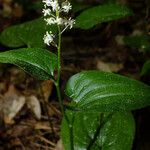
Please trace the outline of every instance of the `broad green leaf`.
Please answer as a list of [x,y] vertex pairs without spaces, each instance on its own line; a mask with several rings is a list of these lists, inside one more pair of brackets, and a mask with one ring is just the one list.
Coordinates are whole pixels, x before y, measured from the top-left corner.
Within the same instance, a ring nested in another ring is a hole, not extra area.
[[142,76],[146,74],[150,71],[150,60],[147,60],[144,64],[142,68],[141,75]]
[[136,36],[128,36],[124,37],[124,41],[126,45],[140,49],[145,51],[149,51],[150,50],[150,46],[149,37],[145,35],[140,35]]
[[76,22],[75,27],[83,29],[89,29],[96,25],[100,23],[106,22],[119,19],[120,18],[132,15],[132,11],[128,8],[125,6],[123,6],[115,4],[104,4],[106,5],[102,5],[90,8],[84,11],[76,18]]
[[86,71],[77,74],[71,77],[68,82],[66,88],[66,94],[76,103],[76,107],[81,110],[108,112],[113,111],[132,110],[144,107],[150,105],[150,86],[146,85],[145,84],[140,82],[120,75],[116,75],[116,74],[97,71]]
[[73,12],[77,12],[89,7],[91,6],[87,4],[82,3],[84,2],[79,2],[73,1],[72,4],[72,10]]
[[[70,120],[73,120],[73,116],[74,117],[73,126],[73,131],[74,149],[77,150],[127,150],[131,150],[135,131],[135,123],[133,117],[131,113],[123,112],[117,112],[112,114],[110,113],[103,113],[105,114],[99,113],[86,113],[88,112],[76,113],[74,114],[70,112],[67,112],[68,115]],[[68,125],[65,120],[63,118],[61,132],[61,136],[65,150],[70,150],[70,138]]]
[[27,45],[29,47],[38,47],[42,48],[46,46],[45,45],[43,41],[43,37],[46,31],[50,31],[51,30],[54,34],[56,31],[56,30],[55,26],[47,26],[43,18],[39,18],[32,21],[26,22],[22,24],[18,25],[16,25],[9,27],[3,31],[0,35],[0,42],[4,45],[9,47],[13,47],[14,48],[23,46]]
[[25,71],[37,78],[37,79],[44,80],[50,79],[54,74],[54,71],[57,65],[57,56],[54,54],[44,49],[36,48],[21,48],[23,49],[12,50],[5,52],[0,53],[0,63],[8,63],[16,65],[20,67]]

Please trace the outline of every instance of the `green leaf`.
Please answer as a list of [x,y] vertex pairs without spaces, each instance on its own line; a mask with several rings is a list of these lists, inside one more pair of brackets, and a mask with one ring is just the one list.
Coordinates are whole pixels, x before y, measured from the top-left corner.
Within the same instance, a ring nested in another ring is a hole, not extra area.
[[142,76],[147,74],[150,70],[150,60],[147,60],[144,64],[142,68],[141,75]]
[[149,51],[150,50],[150,46],[149,37],[145,35],[139,35],[135,36],[128,36],[124,37],[124,41],[126,45],[140,49],[145,51]]
[[90,5],[82,3],[84,2],[79,2],[73,1],[72,4],[72,11],[75,13],[80,11],[84,9],[89,7]]
[[44,22],[43,18],[39,18],[32,21],[26,22],[22,24],[18,25],[16,25],[9,27],[3,31],[0,35],[0,41],[3,45],[14,48],[23,46],[27,45],[29,47],[38,47],[42,48],[46,46],[45,45],[43,41],[43,37],[46,31],[50,31],[50,30],[54,33],[56,33],[56,29],[55,26],[47,26],[45,20]]
[[[70,112],[67,112],[68,115],[70,120],[72,120],[74,116],[73,127],[73,131],[74,149],[77,150],[101,150],[99,149],[106,150],[131,150],[135,131],[135,123],[133,117],[131,113],[123,112],[117,112],[112,114],[110,113],[106,113],[102,114],[98,113],[76,113],[74,114]],[[61,132],[61,136],[65,150],[70,150],[71,148],[70,147],[69,130],[67,122],[63,118]]]
[[81,110],[96,111],[101,112],[105,111],[110,112],[110,111],[131,110],[141,108],[150,105],[150,86],[146,85],[145,84],[140,82],[120,75],[116,75],[116,74],[97,71],[86,71],[77,74],[71,77],[68,82],[66,88],[66,92],[67,96],[68,96],[76,102],[76,107]]
[[12,50],[5,52],[0,53],[0,62],[3,63],[8,63],[16,65],[20,67],[25,71],[37,78],[41,80],[45,80],[49,79],[54,75],[54,71],[56,67],[57,63],[57,56],[54,54],[44,49],[36,48],[21,48],[23,49]]
[[83,29],[89,29],[96,25],[100,23],[106,22],[119,19],[120,18],[132,15],[132,11],[128,8],[127,7],[115,4],[104,4],[106,5],[102,5],[94,7],[93,7],[84,11],[76,18],[76,22],[75,27]]

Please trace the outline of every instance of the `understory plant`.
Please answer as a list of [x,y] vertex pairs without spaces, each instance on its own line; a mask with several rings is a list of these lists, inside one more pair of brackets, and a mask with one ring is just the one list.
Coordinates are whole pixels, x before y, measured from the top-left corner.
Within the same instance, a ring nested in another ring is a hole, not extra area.
[[[61,2],[57,0],[43,0],[44,7],[43,10],[43,17],[23,24],[11,27],[3,31],[0,36],[0,42],[5,45],[15,48],[26,45],[28,48],[20,48],[0,53],[0,63],[11,63],[17,65],[30,74],[40,80],[53,80],[56,87],[58,99],[63,116],[61,127],[61,137],[65,150],[131,150],[135,132],[135,124],[133,116],[131,112],[133,110],[142,108],[150,105],[150,86],[138,81],[119,75],[112,73],[103,72],[95,70],[85,71],[80,72],[72,76],[67,82],[65,90],[65,93],[71,101],[67,107],[64,107],[62,96],[60,89],[61,67],[61,42],[62,35],[65,30],[74,28],[74,29],[78,28],[87,30],[96,26],[100,23],[114,20],[128,16],[133,15],[132,11],[125,6],[121,6],[117,4],[106,4],[92,7],[82,11],[76,18],[75,20],[68,16],[68,14],[72,8],[72,6],[69,1],[65,1]],[[52,46],[51,45],[57,49],[57,53],[53,53],[45,49],[43,42],[48,46]]]
[[[122,38],[122,43],[123,45],[127,45],[131,47],[132,49],[133,47],[135,51],[139,50],[143,56],[144,53],[144,55],[148,55],[150,50],[150,44],[149,40],[150,42],[149,36],[143,33],[141,32],[143,31],[135,31],[137,32],[133,32],[132,35],[123,37],[120,37],[121,40]],[[140,73],[141,76],[144,76],[149,73],[150,69],[150,60],[149,58],[145,61]]]

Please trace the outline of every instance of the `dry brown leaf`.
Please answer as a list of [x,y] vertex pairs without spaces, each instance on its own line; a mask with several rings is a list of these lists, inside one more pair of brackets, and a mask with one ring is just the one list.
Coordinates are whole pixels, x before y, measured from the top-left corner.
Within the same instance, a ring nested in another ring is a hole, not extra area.
[[4,93],[6,91],[7,87],[5,82],[1,82],[0,85],[0,93]]
[[59,116],[63,115],[62,114],[58,108],[55,107],[57,106],[53,106],[50,102],[48,109],[48,112],[49,116],[55,116],[53,115]]
[[38,97],[36,97],[34,95],[27,97],[27,98],[26,102],[28,107],[34,114],[37,119],[41,119],[41,106],[39,100],[36,98]]
[[62,145],[62,140],[59,140],[56,145],[55,149],[53,150],[64,150],[63,143]]
[[15,3],[13,8],[12,13],[14,17],[18,17],[19,18],[23,16],[23,10],[22,6],[16,3]]
[[43,82],[42,85],[43,94],[46,102],[48,102],[48,100],[52,92],[54,83],[53,82],[52,80],[47,80]]
[[9,89],[8,90],[5,94],[3,98],[2,104],[1,108],[4,115],[4,120],[6,124],[10,124],[13,123],[13,119],[20,110],[21,110],[25,103],[25,98],[24,96],[20,96],[17,91],[13,85],[10,85]]
[[54,143],[51,141],[42,136],[38,135],[35,137],[37,137],[42,141],[43,141],[47,144],[52,146],[55,147],[55,143]]
[[[18,146],[22,147],[22,143],[20,139],[19,138],[15,138],[13,139],[12,139],[10,143],[11,145],[11,147],[20,147]],[[10,149],[11,149],[11,148],[10,147]]]
[[6,17],[10,17],[12,12],[12,6],[11,8],[12,0],[3,0],[2,3],[2,5],[3,9],[1,10],[2,16]]
[[23,136],[27,136],[31,135],[32,131],[33,133],[33,128],[31,126],[27,125],[19,124],[17,124],[5,132],[5,135],[9,137],[10,138],[21,137],[23,134]]
[[3,5],[3,10],[2,15],[5,17],[9,17],[11,15],[12,11],[12,10],[11,6],[10,6],[6,4]]
[[97,63],[97,69],[98,69],[102,71],[111,72],[117,72],[121,70],[122,68],[123,70],[123,64],[121,63],[107,63],[100,60],[98,60]]
[[51,127],[49,126],[49,122],[45,122],[41,121],[43,122],[38,122],[36,123],[34,128],[38,130],[42,130],[40,129],[45,130],[51,130]]
[[22,70],[18,68],[14,67],[13,67],[9,69],[9,71],[11,75],[10,79],[11,83],[16,84],[14,85],[19,85],[24,82],[25,78],[25,72]]
[[[44,121],[40,122],[36,122],[34,125],[34,129],[39,130],[48,130],[50,133],[52,131],[52,127],[51,129],[50,125],[48,121]],[[55,125],[53,128],[54,131],[58,131],[59,129],[59,127]]]

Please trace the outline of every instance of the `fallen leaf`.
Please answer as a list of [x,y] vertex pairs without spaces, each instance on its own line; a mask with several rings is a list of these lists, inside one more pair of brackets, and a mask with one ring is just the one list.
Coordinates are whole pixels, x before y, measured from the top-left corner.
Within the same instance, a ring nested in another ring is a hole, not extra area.
[[11,6],[10,6],[6,4],[4,4],[3,7],[3,11],[2,15],[5,17],[9,17],[11,15],[12,11],[12,10]]
[[107,63],[100,60],[98,60],[97,63],[97,69],[102,70],[100,71],[113,72],[117,72],[121,70],[122,68],[123,70],[123,64],[121,63],[108,63],[107,61]]
[[45,130],[51,130],[51,127],[49,126],[49,122],[45,122],[41,121],[43,122],[37,122],[34,127],[36,130],[42,130],[40,129]]
[[53,150],[64,150],[63,143],[62,145],[62,140],[59,140],[56,145],[55,149]]
[[33,128],[31,126],[27,125],[23,124],[25,125],[21,124],[17,124],[8,130],[7,131],[6,133],[5,131],[6,136],[8,136],[10,138],[21,137],[23,135],[24,136],[28,136],[33,132]]
[[2,107],[1,108],[4,115],[4,122],[7,124],[11,124],[13,123],[13,119],[20,110],[21,110],[25,103],[25,97],[20,95],[19,95],[17,91],[13,85],[10,85],[8,90],[4,95],[2,103]]
[[54,83],[53,82],[52,80],[47,80],[43,82],[42,83],[42,88],[44,97],[46,102],[48,102],[48,100],[52,92]]
[[36,97],[32,95],[32,96],[27,97],[27,98],[26,102],[28,107],[34,114],[37,119],[41,119],[41,106],[39,100],[36,98],[38,97]]
[[19,18],[23,16],[23,10],[22,6],[16,3],[15,3],[13,8],[12,13],[14,17],[18,17]]
[[[45,130],[52,131],[52,127],[51,129],[50,125],[48,121],[43,121],[41,122],[36,122],[34,125],[34,129],[39,130]],[[60,128],[55,125],[53,128],[54,131],[58,131],[59,129]]]

